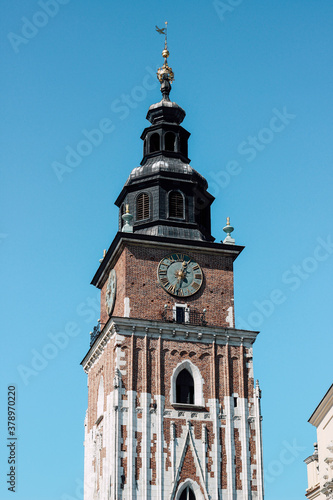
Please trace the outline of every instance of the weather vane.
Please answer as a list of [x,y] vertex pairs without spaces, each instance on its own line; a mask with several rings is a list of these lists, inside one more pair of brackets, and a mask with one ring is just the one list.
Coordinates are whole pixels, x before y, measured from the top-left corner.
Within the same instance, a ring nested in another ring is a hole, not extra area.
[[155,25],[156,31],[160,34],[166,35],[165,36],[165,48],[167,51],[167,24],[169,23],[165,22],[165,28],[162,29],[158,28],[157,24],[156,27]]
[[156,30],[159,34],[165,35],[165,39],[164,50],[162,51],[162,55],[164,58],[164,63],[162,67],[158,69],[157,73],[157,77],[161,84],[161,91],[164,99],[169,101],[169,95],[171,88],[171,84],[174,80],[174,74],[171,67],[169,67],[167,60],[169,53],[167,45],[167,22],[165,22],[165,28],[161,29],[157,25],[155,26]]

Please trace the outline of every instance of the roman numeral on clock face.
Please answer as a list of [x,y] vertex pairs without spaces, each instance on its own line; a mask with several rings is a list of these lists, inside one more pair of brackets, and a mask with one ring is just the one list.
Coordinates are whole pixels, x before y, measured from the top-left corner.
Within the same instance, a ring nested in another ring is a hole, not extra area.
[[177,297],[187,297],[195,294],[200,288],[203,282],[203,272],[199,264],[195,262],[192,258],[185,253],[181,252],[175,252],[165,257],[161,260],[157,269],[157,276],[160,284],[164,289],[167,292]]

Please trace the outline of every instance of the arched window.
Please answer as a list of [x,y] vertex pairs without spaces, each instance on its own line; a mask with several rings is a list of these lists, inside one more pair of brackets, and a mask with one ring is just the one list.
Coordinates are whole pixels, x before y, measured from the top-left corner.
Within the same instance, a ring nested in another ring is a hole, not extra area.
[[156,152],[160,150],[160,137],[158,133],[155,133],[150,136],[150,140],[149,142],[150,146],[149,151],[151,153]]
[[172,132],[167,132],[165,135],[165,150],[168,151],[175,151],[175,141],[176,137],[174,133]]
[[146,193],[140,193],[137,198],[136,207],[136,220],[141,220],[149,218],[149,209],[150,211],[149,204],[149,195]]
[[195,500],[195,495],[192,489],[188,485],[182,492],[180,498],[179,496],[179,500]]
[[[203,392],[204,380],[197,366],[187,359],[181,362],[175,367],[171,376],[170,393],[170,400],[172,404],[177,404],[179,401],[181,389],[177,386],[189,386],[194,388],[192,389],[187,389],[187,392],[193,393],[193,396],[189,399],[193,402],[189,404],[194,404],[197,406],[205,407],[205,402]],[[196,491],[196,489],[192,487],[193,491]],[[182,378],[185,374],[185,380]],[[182,375],[182,372],[187,372]]]
[[183,369],[178,375],[176,382],[176,403],[190,404],[194,404],[194,381],[192,376],[187,369]]
[[179,191],[171,191],[169,194],[169,217],[178,218],[184,219],[184,199],[182,193]]

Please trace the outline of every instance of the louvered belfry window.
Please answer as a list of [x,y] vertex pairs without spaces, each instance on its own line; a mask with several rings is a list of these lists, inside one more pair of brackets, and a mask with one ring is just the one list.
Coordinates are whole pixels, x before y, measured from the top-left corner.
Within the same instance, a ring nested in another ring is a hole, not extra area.
[[136,220],[141,220],[149,218],[149,197],[147,193],[142,193],[137,196],[136,216]]
[[178,218],[184,218],[184,202],[182,194],[178,191],[172,191],[169,195],[169,217]]

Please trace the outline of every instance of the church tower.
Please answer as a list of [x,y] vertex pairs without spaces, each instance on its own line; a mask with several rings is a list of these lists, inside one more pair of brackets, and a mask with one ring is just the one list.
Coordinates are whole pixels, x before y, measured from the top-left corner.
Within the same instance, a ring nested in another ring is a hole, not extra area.
[[262,438],[261,429],[260,388],[253,380],[252,347],[258,332],[235,329],[234,315],[233,263],[244,248],[234,243],[229,222],[225,228],[227,235],[223,243],[216,243],[211,233],[210,207],[214,198],[209,194],[207,181],[190,164],[188,153],[189,132],[181,125],[185,117],[185,111],[169,97],[174,74],[168,64],[169,51],[165,40],[164,63],[157,74],[161,84],[162,100],[150,106],[146,117],[151,124],[142,132],[143,156],[140,166],[133,169],[115,203],[119,208],[119,228],[91,283],[101,290],[101,310],[99,324],[91,335],[90,347],[81,364],[88,376],[88,407],[85,423],[85,487],[84,500],[236,500],[263,500]]

